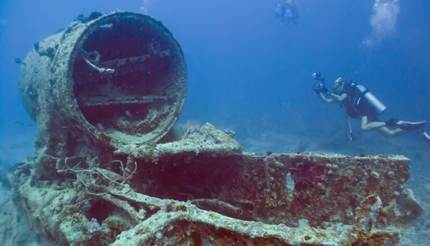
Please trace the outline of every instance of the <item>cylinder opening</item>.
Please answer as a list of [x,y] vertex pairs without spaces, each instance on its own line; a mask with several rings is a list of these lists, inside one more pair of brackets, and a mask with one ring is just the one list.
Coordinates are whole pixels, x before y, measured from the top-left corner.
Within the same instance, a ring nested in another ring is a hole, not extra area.
[[75,47],[73,67],[73,88],[79,107],[87,121],[100,131],[110,134],[119,132],[128,135],[143,136],[167,125],[165,122],[176,120],[175,114],[178,113],[178,100],[183,100],[184,62],[180,47],[168,31],[158,22],[144,15],[128,14],[112,15],[95,22],[82,36]]

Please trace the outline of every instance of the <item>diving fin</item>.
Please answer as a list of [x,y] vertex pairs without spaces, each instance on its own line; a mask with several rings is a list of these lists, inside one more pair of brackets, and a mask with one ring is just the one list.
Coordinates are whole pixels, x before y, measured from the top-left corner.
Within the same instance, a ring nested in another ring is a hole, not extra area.
[[427,122],[425,121],[419,121],[415,122],[409,121],[404,121],[400,120],[396,122],[396,126],[403,130],[408,131],[418,130],[424,128],[427,124]]
[[422,134],[424,140],[429,146],[430,144],[430,134],[428,134],[428,133],[424,131]]
[[406,121],[394,119],[391,119],[386,122],[386,124],[387,126],[393,128],[399,128],[405,131],[411,131],[418,130],[424,128],[427,124],[427,122],[425,121]]

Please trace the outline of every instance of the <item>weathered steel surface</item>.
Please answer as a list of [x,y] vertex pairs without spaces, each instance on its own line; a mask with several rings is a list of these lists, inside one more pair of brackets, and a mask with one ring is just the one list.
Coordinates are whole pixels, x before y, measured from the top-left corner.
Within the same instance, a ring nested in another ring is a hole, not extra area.
[[[91,20],[74,22],[67,28],[39,42],[23,61],[21,75],[21,91],[25,107],[31,116],[36,119],[41,131],[57,131],[62,128],[58,135],[63,132],[63,141],[68,142],[66,135],[83,134],[94,140],[109,146],[115,146],[132,142],[143,144],[156,142],[166,134],[177,120],[184,101],[186,82],[186,67],[181,48],[172,35],[162,24],[147,16],[138,14],[120,12],[100,16]],[[57,142],[46,134],[39,139],[43,142]]]
[[33,228],[39,228],[42,235],[54,244],[87,245],[96,242],[100,245],[284,245],[371,245],[398,244],[400,230],[421,215],[421,207],[413,198],[412,193],[402,187],[408,178],[408,159],[400,156],[365,156],[355,157],[312,153],[257,156],[241,152],[238,143],[227,134],[206,123],[202,128],[189,131],[180,140],[151,146],[127,146],[116,153],[121,157],[128,151],[127,160],[103,160],[93,161],[87,158],[45,159],[49,162],[55,162],[57,168],[50,181],[39,180],[33,167],[41,158],[35,159],[17,170],[15,186],[21,205],[29,216]]

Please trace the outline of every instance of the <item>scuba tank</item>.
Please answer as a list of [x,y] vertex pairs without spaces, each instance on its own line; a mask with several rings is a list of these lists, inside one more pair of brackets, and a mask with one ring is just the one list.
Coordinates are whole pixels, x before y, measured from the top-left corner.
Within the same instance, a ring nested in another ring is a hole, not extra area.
[[362,105],[363,102],[367,105],[368,109],[373,111],[376,113],[380,114],[386,110],[386,106],[372,93],[364,86],[359,84],[355,84],[355,86],[354,86],[357,91],[359,96],[357,98],[354,103],[357,106]]

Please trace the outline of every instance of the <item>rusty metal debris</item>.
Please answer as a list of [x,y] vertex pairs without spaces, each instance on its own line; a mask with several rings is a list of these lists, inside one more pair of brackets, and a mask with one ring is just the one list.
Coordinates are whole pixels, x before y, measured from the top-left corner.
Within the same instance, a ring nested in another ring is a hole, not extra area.
[[[241,152],[239,144],[226,133],[206,123],[202,128],[189,132],[180,139],[172,142],[138,146],[132,145],[126,146],[115,153],[105,152],[96,156],[50,157],[41,152],[33,159],[19,167],[16,172],[15,187],[20,205],[29,217],[30,223],[50,242],[55,244],[88,245],[95,243],[102,245],[226,245],[232,244],[257,245],[267,244],[281,245],[397,245],[401,231],[421,215],[422,209],[413,197],[411,191],[402,187],[408,179],[409,160],[401,156],[374,156],[352,157],[339,155],[310,153],[258,156]],[[37,172],[46,172],[38,177]]]
[[[162,24],[147,16],[120,12],[101,16],[85,22],[77,21],[61,32],[53,35],[38,43],[37,49],[32,50],[24,60],[21,75],[21,89],[24,105],[31,116],[37,120],[40,129],[44,131],[63,128],[70,122],[91,140],[104,141],[104,144],[112,147],[131,142],[142,144],[155,142],[163,137],[170,129],[176,121],[184,103],[186,80],[186,65],[180,46],[170,33]],[[66,135],[71,133],[67,130],[61,130]]]

